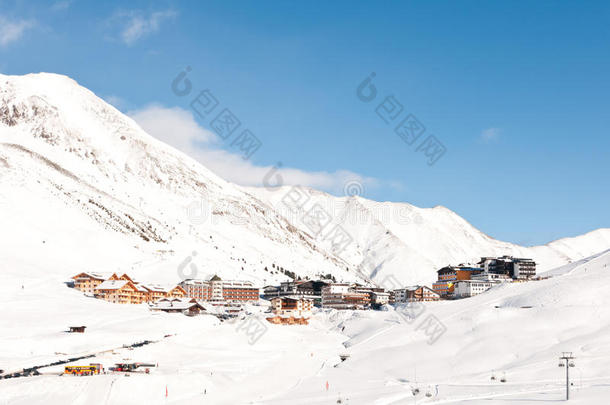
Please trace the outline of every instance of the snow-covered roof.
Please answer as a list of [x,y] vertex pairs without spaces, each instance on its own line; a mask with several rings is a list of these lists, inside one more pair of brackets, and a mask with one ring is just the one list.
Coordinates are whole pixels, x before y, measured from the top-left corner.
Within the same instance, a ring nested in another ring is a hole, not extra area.
[[142,292],[147,293],[148,291],[145,286],[137,283],[134,285],[138,291]]
[[282,299],[301,300],[307,300],[312,301],[315,299],[309,296],[297,295],[285,295],[287,296],[282,296],[274,297],[271,299],[272,301],[278,299]]
[[113,273],[105,272],[82,272],[72,278],[76,278],[79,276],[83,274],[91,278],[102,280],[105,280],[109,278]]
[[144,284],[143,286],[147,289],[151,291],[158,292],[166,293],[169,292],[176,287],[175,285],[171,286],[164,285],[150,284]]
[[119,289],[126,285],[126,284],[130,282],[126,280],[106,280],[96,287],[96,290],[100,290],[104,289],[109,290]]
[[161,299],[151,305],[151,309],[155,309],[162,310],[166,309],[179,310],[184,310],[189,309],[195,306],[205,308],[195,300],[191,298],[175,298],[171,299]]

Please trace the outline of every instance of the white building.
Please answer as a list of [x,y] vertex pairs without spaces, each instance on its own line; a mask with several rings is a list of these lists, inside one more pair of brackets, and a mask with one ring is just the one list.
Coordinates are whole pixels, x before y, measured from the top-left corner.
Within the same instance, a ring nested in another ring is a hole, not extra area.
[[475,274],[471,275],[471,280],[482,281],[486,281],[494,283],[505,282],[510,282],[512,281],[511,277],[505,274],[488,273],[484,272],[483,273]]
[[248,281],[238,281],[236,280],[224,281],[214,276],[210,281],[189,279],[180,283],[180,285],[186,292],[188,297],[194,298],[198,300],[211,302],[214,305],[224,305],[230,302],[234,303],[255,302],[259,301],[259,289]]
[[454,296],[460,298],[471,297],[482,293],[489,289],[494,284],[488,281],[470,280],[458,280],[454,285]]
[[520,258],[515,258],[513,261],[513,274],[512,274],[515,279],[528,279],[534,277],[536,274],[536,263],[532,259]]
[[322,307],[338,309],[364,309],[370,305],[370,294],[366,292],[357,292],[352,289],[349,284],[343,283],[336,283],[322,287]]
[[418,301],[437,301],[441,299],[440,295],[438,293],[426,286],[415,285],[417,286],[410,286],[396,290],[394,290],[394,302],[399,303],[404,303]]
[[371,295],[372,299],[371,303],[377,305],[385,305],[389,303],[390,295],[389,293],[383,292],[377,292],[373,291]]

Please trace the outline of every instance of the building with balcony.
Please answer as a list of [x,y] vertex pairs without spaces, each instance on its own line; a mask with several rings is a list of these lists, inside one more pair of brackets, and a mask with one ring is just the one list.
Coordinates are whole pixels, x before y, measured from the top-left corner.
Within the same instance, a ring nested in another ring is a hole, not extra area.
[[482,293],[486,291],[492,287],[493,283],[487,281],[471,280],[460,280],[455,283],[454,296],[457,298],[462,298],[471,297]]
[[452,295],[454,290],[454,286],[457,281],[464,280],[470,280],[471,276],[482,273],[483,269],[479,267],[463,266],[447,266],[437,271],[438,279],[432,286],[432,290],[442,297],[447,297]]
[[86,272],[82,272],[72,277],[74,284],[74,288],[88,294],[93,294],[96,287],[109,278],[117,275],[110,273]]
[[397,303],[418,302],[437,301],[441,299],[440,294],[432,289],[426,286],[417,285],[415,286],[410,286],[400,289],[394,291],[395,301]]
[[478,264],[479,264],[485,273],[505,275],[513,279],[524,280],[533,278],[536,274],[536,263],[532,259],[522,258],[517,258],[507,255],[499,257],[482,257]]
[[240,303],[251,302],[257,302],[259,299],[259,288],[255,287],[250,281],[222,281],[219,277],[215,276],[208,281],[191,279],[180,282],[180,286],[185,290],[188,297],[210,302],[215,305],[224,305],[228,302]]
[[322,307],[326,308],[343,309],[364,309],[370,306],[371,301],[369,292],[357,292],[349,284],[341,283],[333,283],[322,288]]
[[310,317],[313,306],[313,298],[306,298],[298,296],[284,296],[282,297],[276,297],[271,300],[271,308],[274,315],[301,318],[306,318]]

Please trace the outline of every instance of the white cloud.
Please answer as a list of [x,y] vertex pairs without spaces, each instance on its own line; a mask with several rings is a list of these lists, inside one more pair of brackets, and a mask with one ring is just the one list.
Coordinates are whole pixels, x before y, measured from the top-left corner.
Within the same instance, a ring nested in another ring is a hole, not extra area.
[[51,8],[55,11],[59,11],[64,10],[69,8],[72,2],[72,0],[59,0],[61,1],[56,1],[52,6]]
[[484,142],[489,142],[497,140],[499,137],[501,132],[500,128],[489,128],[482,131],[480,137]]
[[22,20],[10,21],[4,17],[0,15],[0,46],[5,46],[20,39],[24,32],[34,26],[34,22],[27,20]]
[[148,35],[158,32],[163,21],[174,18],[177,14],[174,10],[168,9],[170,10],[158,11],[147,14],[139,11],[134,11],[120,12],[115,16],[120,20],[125,22],[120,33],[121,40],[127,45],[131,45],[140,39]]
[[[244,160],[240,154],[221,149],[223,141],[215,134],[199,126],[191,112],[178,107],[168,108],[157,105],[152,105],[139,110],[128,113],[147,133],[164,142],[173,146],[192,157],[223,178],[229,181],[246,186],[278,185],[278,180],[281,176],[281,185],[298,185],[307,186],[342,195],[346,186],[355,182],[366,188],[379,186],[380,182],[374,178],[362,176],[347,170],[340,170],[333,172],[320,171],[310,172],[278,165],[277,171],[271,171],[274,166],[257,166],[249,160]],[[230,141],[224,144],[229,147]],[[267,177],[267,183],[263,182]]]

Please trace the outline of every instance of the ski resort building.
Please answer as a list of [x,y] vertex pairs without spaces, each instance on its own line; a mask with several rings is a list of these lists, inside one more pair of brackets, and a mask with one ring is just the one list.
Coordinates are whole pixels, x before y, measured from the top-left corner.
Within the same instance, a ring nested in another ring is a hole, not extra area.
[[315,306],[321,306],[321,300],[322,288],[330,283],[330,282],[319,280],[299,280],[297,281],[291,281],[283,282],[278,286],[266,286],[263,290],[263,298],[269,300],[273,299],[274,297],[289,296],[295,296],[312,298]]
[[514,278],[520,280],[533,278],[536,274],[536,263],[532,259],[520,258],[513,258],[513,270],[510,276]]
[[165,297],[182,297],[186,296],[186,291],[179,286],[164,286],[144,284],[140,284],[126,274],[119,276],[115,273],[109,273],[106,275],[99,273],[81,273],[71,278],[74,280],[74,288],[88,294],[92,294],[95,298],[102,299],[112,303],[129,304],[139,304],[147,302],[152,302]]
[[382,291],[373,291],[371,294],[371,305],[373,305],[377,307],[388,304],[390,299],[390,295],[388,292]]
[[437,271],[438,281],[433,283],[432,290],[442,297],[450,296],[454,290],[454,285],[457,281],[464,280],[470,280],[472,275],[481,273],[483,269],[479,267],[461,266],[447,266]]
[[371,301],[369,292],[356,292],[349,284],[341,283],[333,283],[322,288],[322,307],[338,309],[364,309],[369,307]]
[[92,294],[94,293],[95,288],[111,277],[110,273],[106,274],[102,273],[88,272],[84,272],[76,275],[72,277],[74,284],[74,288],[79,290],[85,293]]
[[417,286],[411,286],[396,290],[394,290],[394,301],[397,303],[418,302],[437,301],[441,299],[440,294],[426,286],[415,285]]
[[123,280],[106,280],[95,288],[94,293],[95,298],[102,299],[112,303],[127,304],[139,304],[145,301],[145,296],[131,281]]
[[517,258],[510,256],[502,256],[500,257],[482,257],[479,263],[478,263],[485,273],[505,275],[513,279],[524,280],[532,278],[536,275],[536,264],[532,259],[522,258]]
[[499,274],[493,273],[483,272],[478,274],[474,274],[471,276],[471,280],[484,281],[492,282],[493,283],[508,282],[512,281],[511,277],[505,274]]
[[255,302],[259,300],[259,289],[248,281],[224,281],[215,276],[208,281],[191,279],[183,281],[180,285],[184,290],[188,297],[204,301],[208,301],[216,305],[223,305],[228,302],[235,302],[240,303],[251,302]]
[[298,296],[285,296],[283,297],[276,297],[271,300],[271,308],[274,315],[285,316],[291,316],[296,318],[303,317],[307,318],[311,316],[311,312],[313,307],[313,298],[305,298]]
[[482,293],[488,290],[493,284],[487,281],[469,280],[460,280],[455,283],[454,296],[457,298],[462,298],[471,297]]
[[177,298],[162,298],[150,306],[151,311],[160,311],[170,313],[182,313],[191,316],[200,314],[206,312],[204,307],[192,298]]

